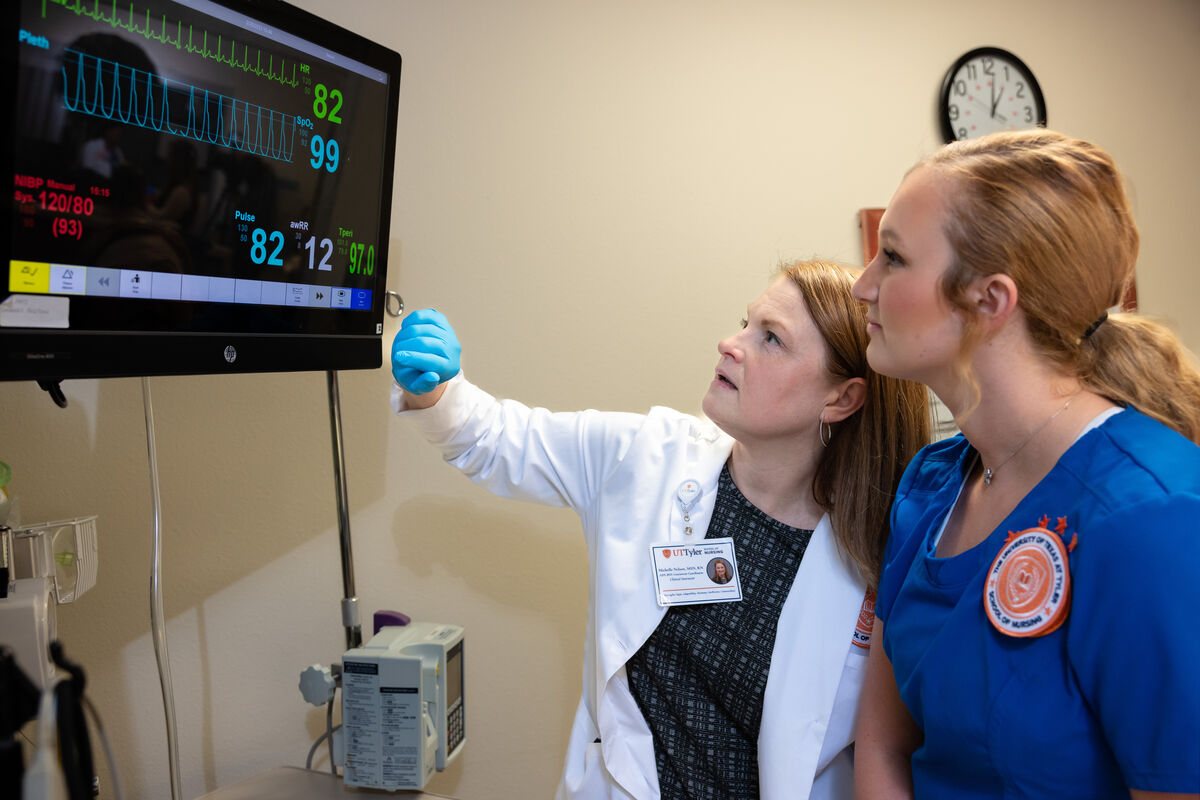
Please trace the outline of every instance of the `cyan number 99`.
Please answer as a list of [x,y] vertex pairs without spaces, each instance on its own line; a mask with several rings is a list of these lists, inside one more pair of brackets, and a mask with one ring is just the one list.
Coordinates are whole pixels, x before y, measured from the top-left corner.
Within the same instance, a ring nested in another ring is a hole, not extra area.
[[323,165],[328,172],[333,173],[338,168],[339,160],[339,147],[337,141],[333,139],[324,140],[320,135],[314,135],[311,140],[310,149],[312,156],[310,163],[313,168],[320,169]]

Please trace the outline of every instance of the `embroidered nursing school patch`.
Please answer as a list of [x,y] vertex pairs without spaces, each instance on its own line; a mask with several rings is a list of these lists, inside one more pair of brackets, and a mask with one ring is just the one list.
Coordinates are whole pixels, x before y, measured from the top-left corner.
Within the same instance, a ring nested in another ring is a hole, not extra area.
[[1068,554],[1071,548],[1065,547],[1060,536],[1066,530],[1066,517],[1059,517],[1057,533],[1048,529],[1049,518],[1042,518],[1040,526],[1010,534],[990,567],[984,587],[983,602],[989,620],[1000,632],[1013,637],[1034,637],[1048,634],[1058,629],[1066,619],[1070,604],[1070,578]]
[[876,593],[868,588],[864,597],[852,639],[852,645],[864,649],[869,649],[875,616]]

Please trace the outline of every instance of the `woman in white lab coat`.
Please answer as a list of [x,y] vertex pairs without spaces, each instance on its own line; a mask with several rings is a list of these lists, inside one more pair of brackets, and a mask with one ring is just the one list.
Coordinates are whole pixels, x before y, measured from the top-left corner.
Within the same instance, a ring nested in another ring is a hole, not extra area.
[[[873,593],[885,539],[888,507],[903,468],[928,437],[927,395],[920,386],[875,375],[865,363],[866,328],[863,310],[849,295],[856,274],[838,265],[814,261],[787,265],[748,310],[742,329],[719,343],[716,373],[702,404],[710,421],[657,406],[645,415],[597,412],[555,413],[492,397],[459,375],[459,343],[445,318],[435,310],[416,311],[405,319],[392,347],[393,404],[458,470],[497,495],[572,507],[580,516],[590,556],[590,597],[582,697],[572,730],[558,798],[850,798],[852,791],[853,726],[873,613]],[[733,580],[715,590],[703,567],[715,553],[732,564]],[[695,563],[707,589],[675,581],[703,544],[714,549]]]

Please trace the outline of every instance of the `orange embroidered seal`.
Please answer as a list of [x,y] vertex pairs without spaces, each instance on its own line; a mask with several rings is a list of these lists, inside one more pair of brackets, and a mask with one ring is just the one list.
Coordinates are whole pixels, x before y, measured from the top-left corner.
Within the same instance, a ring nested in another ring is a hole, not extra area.
[[875,609],[876,595],[874,591],[868,589],[865,594],[852,639],[852,645],[864,649],[870,649],[871,638],[875,617]]
[[[1045,527],[1049,519],[1043,519],[1041,526],[1010,534],[989,569],[983,592],[983,603],[989,620],[1000,632],[1013,637],[1033,637],[1049,634],[1061,626],[1067,615],[1070,603],[1070,580],[1068,552],[1059,535]],[[1059,518],[1059,534],[1065,529],[1065,518]]]

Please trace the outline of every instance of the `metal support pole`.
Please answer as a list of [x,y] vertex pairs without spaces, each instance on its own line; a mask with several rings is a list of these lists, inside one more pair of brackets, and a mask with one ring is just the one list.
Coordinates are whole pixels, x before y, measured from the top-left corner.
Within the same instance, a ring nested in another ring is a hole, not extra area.
[[341,607],[343,624],[346,629],[347,650],[357,647],[362,644],[362,634],[355,588],[350,532],[348,495],[345,477],[345,463],[341,422],[339,385],[336,371],[329,370],[327,376],[334,469],[344,593]]

